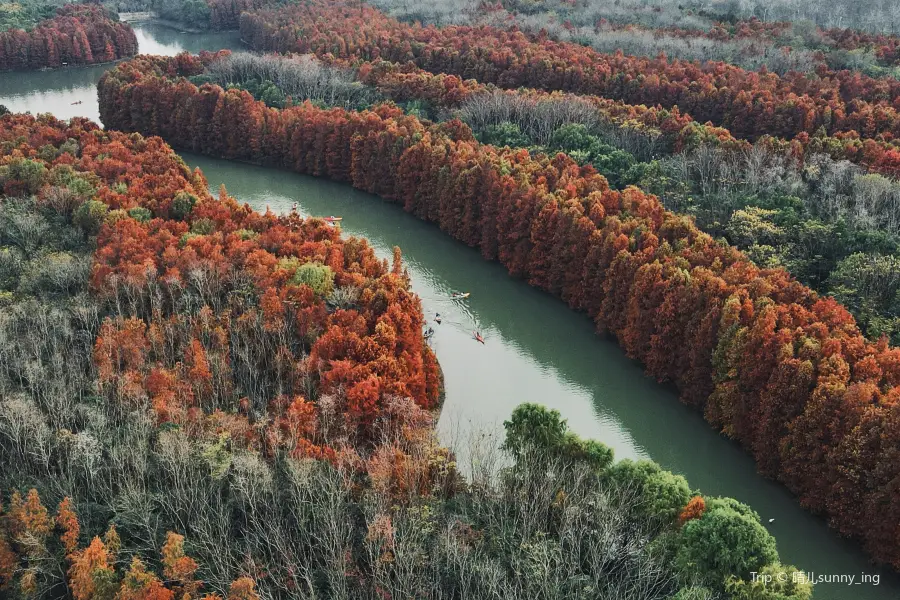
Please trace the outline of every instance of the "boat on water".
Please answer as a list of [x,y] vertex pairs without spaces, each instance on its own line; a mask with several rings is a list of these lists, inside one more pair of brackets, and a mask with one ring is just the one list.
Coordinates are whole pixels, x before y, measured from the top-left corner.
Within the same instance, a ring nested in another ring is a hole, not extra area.
[[473,335],[475,340],[483,344],[485,344],[483,336],[478,332],[477,331],[473,331]]
[[459,300],[468,298],[471,294],[468,292],[458,292],[453,294],[452,293],[451,298],[455,300]]
[[334,223],[342,221],[342,217],[330,216],[328,217],[322,217],[324,221],[331,223]]

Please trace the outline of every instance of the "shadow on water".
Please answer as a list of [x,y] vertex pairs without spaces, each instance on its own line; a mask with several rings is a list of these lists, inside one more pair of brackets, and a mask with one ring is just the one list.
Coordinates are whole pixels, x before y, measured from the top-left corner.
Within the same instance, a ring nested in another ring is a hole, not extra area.
[[[619,458],[647,457],[684,476],[704,493],[732,496],[753,506],[778,541],[783,560],[818,575],[880,575],[880,585],[819,584],[813,597],[830,600],[861,597],[876,600],[900,598],[900,579],[885,570],[874,570],[859,550],[827,529],[823,521],[805,512],[782,486],[757,475],[752,459],[735,444],[713,432],[699,414],[679,403],[675,392],[645,377],[640,365],[628,359],[615,342],[596,336],[590,319],[569,309],[558,300],[508,276],[502,265],[486,262],[476,250],[463,245],[379,198],[327,180],[183,153],[190,167],[200,166],[214,191],[224,182],[230,194],[260,210],[287,211],[295,201],[301,214],[343,216],[344,234],[366,237],[380,256],[390,257],[392,246],[400,245],[415,289],[422,299],[426,317],[442,314],[442,324],[428,323],[437,330],[432,342],[445,374],[447,395],[438,430],[446,443],[465,438],[468,432],[497,428],[519,402],[538,402],[560,410],[574,431],[611,445]],[[458,303],[448,298],[453,291],[471,291],[470,299]],[[483,332],[486,344],[481,345],[471,337],[474,328]]]

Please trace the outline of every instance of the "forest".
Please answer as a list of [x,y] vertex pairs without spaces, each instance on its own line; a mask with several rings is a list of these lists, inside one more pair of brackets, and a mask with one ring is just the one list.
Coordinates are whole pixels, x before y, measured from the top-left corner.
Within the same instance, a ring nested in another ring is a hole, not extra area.
[[54,6],[52,3],[27,1],[15,4],[9,3],[0,4],[0,31],[4,31],[8,29],[17,29],[30,30],[37,24],[42,21],[52,18],[56,13],[57,6]]
[[656,198],[633,186],[614,191],[596,170],[565,155],[529,154],[526,150],[480,144],[468,126],[456,119],[440,123],[425,122],[388,103],[360,111],[315,106],[309,102],[281,110],[265,106],[248,92],[207,83],[198,87],[183,77],[200,75],[214,55],[139,59],[107,73],[99,84],[102,120],[107,127],[162,136],[177,147],[226,158],[252,161],[343,181],[393,201],[506,266],[510,273],[550,292],[592,317],[600,331],[613,333],[630,356],[643,361],[652,377],[678,385],[684,402],[701,410],[712,425],[739,441],[754,455],[760,471],[785,483],[811,511],[825,515],[840,533],[858,538],[875,559],[900,565],[895,528],[900,521],[900,504],[889,483],[898,477],[891,449],[897,445],[897,352],[886,340],[866,341],[851,315],[831,297],[817,295],[780,268],[759,268],[737,250],[722,244],[696,227],[692,219],[667,211]]
[[280,4],[280,0],[128,0],[137,3],[135,7],[144,10],[153,10],[162,18],[170,20],[182,25],[201,30],[222,30],[237,29],[240,15],[242,11],[251,11],[262,7]]
[[[209,181],[175,152],[213,174],[216,162],[193,162],[190,153],[233,162],[227,169],[277,169],[342,183],[392,204],[387,228],[416,225],[401,209],[517,279],[589,318],[597,334],[611,340],[717,442],[727,444],[786,496],[860,548],[875,567],[900,570],[900,13],[889,0],[824,3],[693,0],[124,0],[116,6],[27,2],[0,5],[0,71],[110,63],[96,87],[100,121],[11,113],[0,104],[0,499],[0,598],[89,600],[272,600],[306,598],[808,600],[814,595],[793,546],[778,550],[781,523],[732,498],[704,494],[676,471],[694,463],[600,436],[622,453],[571,429],[548,394],[507,405],[494,439],[481,431],[451,442],[438,424],[447,392],[429,316],[440,303],[422,286],[416,245],[365,228],[347,236],[338,222],[281,207],[276,212],[246,188],[258,211]],[[232,31],[251,52],[225,50],[138,57],[137,35],[114,10],[152,10],[165,27]],[[487,389],[468,401],[486,407],[497,401]],[[477,312],[466,314],[483,344]]]
[[0,474],[0,589],[8,597],[245,600],[294,597],[591,598],[756,599],[764,588],[750,573],[772,574],[780,599],[809,600],[812,587],[779,561],[776,543],[753,510],[733,499],[702,495],[684,480],[649,461],[615,460],[609,447],[574,435],[559,414],[536,405],[521,405],[505,423],[501,448],[482,446],[463,477],[451,451],[438,445],[433,434],[434,411],[440,403],[441,373],[422,337],[422,307],[410,288],[399,248],[389,260],[379,260],[364,239],[348,238],[320,219],[256,212],[221,191],[213,197],[200,170],[190,171],[161,139],[100,129],[88,120],[10,114],[0,117],[0,336],[0,458],[7,467]]
[[[737,10],[739,3],[716,7],[690,2],[599,0],[555,1],[505,0],[487,5],[473,0],[438,2],[399,0],[374,0],[371,4],[403,20],[437,24],[514,26],[531,33],[544,31],[554,39],[579,43],[603,52],[620,50],[627,55],[654,57],[662,52],[671,58],[706,61],[723,61],[753,70],[765,66],[768,70],[783,73],[791,70],[809,72],[822,65],[858,70],[873,76],[896,75],[899,14],[888,2],[883,3],[884,20],[872,20],[860,29],[860,20],[868,20],[878,13],[870,7],[857,19],[818,19],[812,14],[803,16],[799,6],[791,4],[790,13],[770,10],[778,2],[769,2],[757,7],[769,10]],[[854,3],[853,8],[860,9],[863,3]]]
[[[137,53],[137,41],[134,31],[98,5],[84,4],[68,4],[57,9],[51,7],[27,3],[16,10],[0,10],[0,71],[41,69],[98,64],[133,56]],[[3,3],[2,7],[20,6]]]
[[837,0],[815,3],[799,3],[788,0],[680,0],[676,2],[669,0],[500,0],[483,5],[479,0],[371,0],[371,4],[403,19],[440,24],[468,24],[483,17],[486,8],[501,12],[505,18],[537,17],[571,23],[578,26],[603,20],[616,25],[635,25],[649,29],[667,30],[673,28],[697,32],[707,31],[719,26],[734,26],[758,20],[777,30],[788,28],[793,24],[833,31],[846,31],[855,34],[894,35],[900,32],[900,11],[892,0],[862,0],[850,3]]
[[900,281],[894,274],[900,265],[890,259],[897,251],[898,218],[895,214],[900,188],[893,179],[869,172],[821,152],[830,142],[816,137],[802,150],[770,138],[753,144],[733,138],[727,130],[699,124],[679,112],[616,103],[603,98],[524,89],[504,91],[476,82],[383,61],[349,64],[323,57],[330,65],[306,55],[291,59],[222,53],[200,74],[190,78],[197,85],[207,82],[246,90],[269,106],[284,108],[289,97],[358,110],[389,99],[413,114],[442,122],[456,117],[469,125],[480,142],[528,148],[531,153],[565,152],[581,164],[592,164],[615,188],[633,184],[660,197],[667,209],[694,216],[702,229],[744,250],[759,266],[783,266],[806,285],[839,298],[870,338],[886,335],[897,344],[900,315],[895,299]]
[[763,135],[791,138],[802,132],[813,135],[821,128],[828,134],[861,135],[891,139],[898,134],[897,108],[888,99],[896,97],[900,82],[891,78],[873,78],[854,71],[820,69],[815,78],[795,71],[782,76],[773,73],[749,71],[721,62],[699,63],[661,57],[652,59],[616,54],[604,54],[571,42],[556,42],[544,36],[530,37],[521,31],[483,26],[426,27],[398,22],[363,4],[359,10],[344,5],[324,2],[306,3],[242,14],[240,35],[253,49],[262,51],[331,53],[340,58],[382,59],[402,63],[411,61],[426,70],[453,74],[506,88],[528,87],[598,95],[635,104],[674,106],[700,120],[728,127],[734,136],[753,140]]

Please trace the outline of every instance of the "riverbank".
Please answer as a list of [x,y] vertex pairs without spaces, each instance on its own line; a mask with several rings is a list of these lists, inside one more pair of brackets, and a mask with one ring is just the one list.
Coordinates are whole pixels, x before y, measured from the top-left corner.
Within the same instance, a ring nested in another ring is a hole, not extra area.
[[[824,520],[803,511],[783,486],[758,476],[752,459],[734,442],[711,431],[700,415],[678,401],[671,389],[646,378],[639,364],[627,358],[614,341],[594,335],[591,320],[562,306],[557,298],[510,277],[501,265],[484,261],[479,252],[439,233],[438,229],[380,198],[322,178],[180,152],[190,168],[201,168],[213,190],[222,185],[260,211],[289,212],[296,201],[302,215],[341,214],[344,234],[368,238],[380,258],[390,259],[393,246],[401,245],[414,290],[421,298],[426,316],[442,315],[431,342],[445,378],[446,398],[442,405],[438,428],[441,444],[457,448],[459,464],[468,464],[467,445],[502,441],[502,423],[520,402],[540,403],[560,411],[574,432],[612,447],[617,458],[650,458],[669,470],[685,476],[692,484],[708,493],[732,496],[751,505],[762,516],[765,527],[776,536],[783,559],[803,569],[817,572],[878,574],[880,586],[865,585],[866,600],[896,600],[900,582],[887,568],[873,569],[858,547],[828,530]],[[823,584],[815,589],[816,600],[855,600],[845,585]],[[448,300],[451,291],[465,289],[473,294],[464,304]],[[485,346],[472,340],[471,331],[476,327],[485,334]]]

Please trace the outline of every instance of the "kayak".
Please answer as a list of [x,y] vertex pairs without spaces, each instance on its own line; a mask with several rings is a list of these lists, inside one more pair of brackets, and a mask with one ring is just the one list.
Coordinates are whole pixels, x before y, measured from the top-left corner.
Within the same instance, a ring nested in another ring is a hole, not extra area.
[[329,217],[323,217],[324,221],[333,223],[334,222],[338,222],[342,221],[342,217],[339,217],[331,216]]
[[468,292],[464,292],[466,293],[456,293],[451,296],[452,299],[464,299],[469,297],[470,293]]
[[484,339],[479,333],[475,332],[473,332],[473,333],[475,340],[483,344],[485,343],[484,340]]

